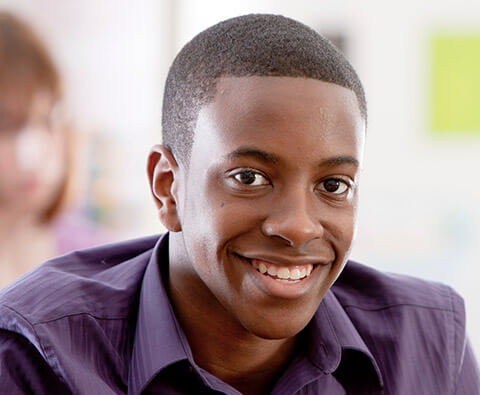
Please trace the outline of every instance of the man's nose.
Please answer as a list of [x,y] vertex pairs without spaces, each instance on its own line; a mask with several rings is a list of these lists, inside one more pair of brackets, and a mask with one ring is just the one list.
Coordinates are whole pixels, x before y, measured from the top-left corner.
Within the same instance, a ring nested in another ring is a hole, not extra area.
[[319,214],[315,208],[315,203],[311,201],[316,198],[307,194],[291,194],[283,198],[281,202],[276,202],[269,215],[264,221],[262,225],[262,232],[267,236],[280,238],[291,247],[300,248],[304,246],[309,242],[315,239],[321,239],[324,235],[324,228]]

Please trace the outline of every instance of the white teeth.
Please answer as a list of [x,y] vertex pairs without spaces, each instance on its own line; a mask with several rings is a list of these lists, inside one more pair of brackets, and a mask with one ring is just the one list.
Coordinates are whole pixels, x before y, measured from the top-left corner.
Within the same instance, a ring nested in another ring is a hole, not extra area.
[[284,279],[275,279],[276,281],[287,284],[290,284],[299,282],[301,280],[296,280],[292,281]]
[[271,265],[268,267],[268,271],[267,271],[270,276],[276,276],[277,274],[277,269],[272,265]]
[[285,267],[281,267],[281,268],[277,270],[277,277],[279,277],[281,279],[287,279],[291,277],[289,269]]
[[263,274],[267,274],[273,277],[277,277],[276,280],[285,283],[295,283],[310,275],[313,269],[313,265],[310,264],[306,265],[295,266],[292,270],[284,266],[278,266],[273,264],[265,263],[260,260],[256,259],[251,259],[251,263],[254,268],[258,271]]
[[306,268],[303,266],[302,266],[299,271],[300,271],[300,278],[302,278],[306,276],[307,274]]
[[293,269],[290,273],[290,278],[294,280],[296,280],[300,278],[301,278],[300,270],[299,270],[295,268],[296,269]]

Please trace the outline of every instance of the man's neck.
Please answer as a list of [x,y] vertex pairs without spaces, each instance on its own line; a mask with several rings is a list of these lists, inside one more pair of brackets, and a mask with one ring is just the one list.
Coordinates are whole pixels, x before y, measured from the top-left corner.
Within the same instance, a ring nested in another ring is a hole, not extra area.
[[189,287],[181,286],[189,283],[188,272],[182,269],[182,265],[174,264],[170,261],[168,281],[165,285],[177,317],[188,340],[196,364],[228,384],[245,394],[268,393],[293,356],[295,349],[296,341],[295,337],[284,339],[267,339],[261,338],[249,332],[224,308],[206,286],[203,295],[193,295],[189,293]]
[[295,338],[275,340],[263,339],[247,332],[241,325],[233,323],[228,313],[220,305],[214,306],[208,311],[198,308],[190,297],[179,293],[171,281],[168,288],[171,300],[174,306],[177,317],[189,342],[196,364],[212,374],[245,394],[267,393],[290,360],[295,350]]

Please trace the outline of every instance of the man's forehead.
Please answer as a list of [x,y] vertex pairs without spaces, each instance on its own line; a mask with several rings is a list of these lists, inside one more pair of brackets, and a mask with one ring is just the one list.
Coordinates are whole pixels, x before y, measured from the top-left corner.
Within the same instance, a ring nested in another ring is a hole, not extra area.
[[273,92],[289,92],[291,96],[298,95],[309,95],[319,90],[324,91],[333,88],[342,91],[345,98],[356,98],[355,93],[351,90],[340,85],[313,78],[294,76],[263,76],[259,75],[237,76],[226,75],[217,79],[215,83],[215,92],[212,102],[222,97],[243,95],[247,95],[252,98],[259,97],[263,97],[262,93],[266,90]]
[[[341,112],[364,122],[355,93],[351,90],[336,84],[310,78],[282,76],[246,76],[242,77],[226,76],[218,79],[214,95],[211,101],[201,108],[199,112],[199,117],[209,109],[215,108],[218,116],[217,122],[231,114],[240,115],[244,117],[257,117],[260,112],[262,116],[269,116],[277,118],[282,114],[278,109],[284,107],[286,111],[293,109],[292,102],[308,101],[310,105],[304,108],[303,116],[323,114],[327,116],[337,114]],[[279,119],[281,120],[289,114],[287,112]],[[296,107],[294,111],[298,112],[302,108]]]
[[[214,99],[201,109],[196,124],[194,150],[200,148],[205,153],[207,149],[211,155],[225,155],[243,146],[255,147],[265,152],[271,152],[275,146],[278,150],[282,144],[304,150],[313,155],[321,153],[330,157],[343,156],[355,157],[360,162],[360,152],[363,148],[364,130],[365,124],[353,92],[341,86],[313,79],[290,77],[256,77],[227,77],[220,79]],[[222,146],[221,153],[214,148]]]
[[197,119],[195,133],[206,126],[210,129],[229,129],[232,125],[242,123],[249,126],[254,124],[258,127],[272,127],[281,126],[292,119],[299,118],[320,124],[328,125],[330,124],[343,125],[345,129],[352,129],[361,130],[363,136],[365,128],[365,121],[360,111],[355,93],[347,88],[331,83],[309,78],[260,76],[234,77],[229,76],[220,78],[216,85],[216,91],[213,99],[200,110]]

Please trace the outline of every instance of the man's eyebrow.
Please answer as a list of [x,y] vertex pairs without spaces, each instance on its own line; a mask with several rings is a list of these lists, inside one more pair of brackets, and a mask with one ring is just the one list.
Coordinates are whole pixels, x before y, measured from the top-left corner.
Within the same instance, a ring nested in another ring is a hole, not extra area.
[[339,166],[345,164],[350,164],[358,168],[360,165],[359,161],[355,158],[347,155],[348,156],[337,156],[328,158],[321,161],[320,162],[319,166],[322,167],[332,167]]
[[279,162],[279,157],[276,155],[254,147],[241,147],[226,155],[225,158],[230,160],[239,158],[244,157],[249,157],[259,159],[266,162],[276,163]]
[[[278,163],[280,160],[279,156],[257,148],[248,146],[246,147],[241,147],[231,152],[224,157],[229,160],[245,157],[250,157],[262,160],[262,161],[274,163]],[[339,166],[345,164],[349,164],[359,168],[359,164],[360,165],[358,160],[352,156],[347,155],[345,156],[337,156],[328,158],[320,161],[319,167],[332,167]]]

